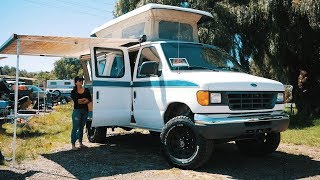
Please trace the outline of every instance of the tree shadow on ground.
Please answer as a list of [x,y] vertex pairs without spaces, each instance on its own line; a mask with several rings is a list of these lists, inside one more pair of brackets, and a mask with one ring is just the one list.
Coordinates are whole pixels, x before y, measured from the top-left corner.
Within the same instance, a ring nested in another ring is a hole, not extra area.
[[313,117],[308,115],[302,114],[297,114],[295,115],[291,115],[290,118],[290,122],[289,129],[302,129],[314,126],[316,123],[320,118],[320,117]]
[[[102,177],[135,172],[146,170],[162,170],[171,168],[168,164],[162,157],[160,151],[160,142],[156,138],[138,133],[134,133],[132,134],[127,134],[109,137],[108,136],[106,144],[102,144],[98,147],[92,147],[76,151],[64,151],[51,154],[45,154],[44,157],[53,161],[61,165],[78,179],[89,179],[98,177]],[[85,168],[78,168],[83,167]]]
[[[160,144],[159,140],[151,136],[138,133],[107,137],[107,143],[99,146],[80,150],[75,152],[73,151],[64,151],[45,155],[43,156],[57,163],[63,167],[77,178],[82,179],[86,179],[132,173],[147,170],[163,170],[171,168],[161,155],[160,148]],[[290,154],[282,152],[277,152],[271,155],[260,158],[253,158],[240,154],[235,145],[231,143],[227,144],[216,145],[216,150],[214,155],[206,165],[194,171],[203,172],[214,174],[220,174],[225,175],[231,178],[240,179],[289,179],[304,178],[320,174],[320,162],[313,160],[307,156]]]
[[37,173],[37,171],[29,171],[25,173],[21,174],[23,173],[18,173],[8,170],[0,170],[0,179],[17,179],[15,180],[23,179],[23,180]]
[[320,161],[312,160],[309,156],[301,155],[290,154],[283,152],[278,151],[272,154],[262,157],[249,157],[240,153],[237,148],[235,144],[231,143],[221,144],[216,146],[215,152],[212,157],[208,164],[207,164],[202,168],[198,170],[200,171],[210,173],[220,174],[229,176],[236,179],[293,179],[304,178],[312,176],[320,175]]
[[[42,132],[38,130],[33,130],[31,125],[30,127],[30,125],[26,123],[27,124],[18,124],[17,127],[17,137],[20,138],[27,139],[36,137],[40,137],[46,135],[47,133]],[[6,123],[0,123],[0,134],[6,136],[12,137],[13,136],[13,132],[7,132],[7,129],[3,127],[4,126],[2,125]],[[57,133],[59,133],[58,131]]]

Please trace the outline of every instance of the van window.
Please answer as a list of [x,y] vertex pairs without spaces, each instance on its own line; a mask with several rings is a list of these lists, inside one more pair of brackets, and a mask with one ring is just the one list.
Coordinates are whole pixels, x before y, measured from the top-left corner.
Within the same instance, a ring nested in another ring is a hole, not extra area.
[[142,63],[145,62],[150,61],[154,61],[158,62],[159,66],[159,69],[161,69],[160,67],[161,63],[160,62],[160,58],[155,47],[149,47],[142,49],[141,54],[139,60],[138,69],[137,78],[144,78],[145,76],[139,74]]
[[64,82],[64,85],[71,85],[71,82]]
[[191,25],[189,24],[176,22],[164,21],[160,21],[159,24],[159,37],[160,39],[173,40],[189,41],[193,41],[193,29]]
[[138,38],[142,35],[146,33],[144,33],[145,23],[143,23],[145,22],[141,23],[125,28],[122,32],[122,38]]
[[223,50],[213,46],[207,45],[183,43],[162,43],[161,45],[165,56],[170,66],[171,70],[201,70],[206,71],[210,70],[223,71],[238,71],[243,72],[241,65],[237,61],[237,60],[233,58]]
[[58,82],[50,82],[50,85],[54,85],[53,86],[58,84],[56,83]]
[[121,50],[117,50],[100,48],[95,48],[95,52],[94,50],[95,56],[96,76],[99,77],[115,78],[119,78],[124,76],[124,60],[123,53]]

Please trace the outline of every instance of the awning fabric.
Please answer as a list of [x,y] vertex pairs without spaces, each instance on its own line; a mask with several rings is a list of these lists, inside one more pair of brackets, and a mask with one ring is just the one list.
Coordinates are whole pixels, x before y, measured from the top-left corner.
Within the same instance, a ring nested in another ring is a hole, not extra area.
[[20,39],[20,55],[40,56],[59,57],[78,57],[84,54],[89,54],[90,48],[91,46],[104,47],[117,47],[124,46],[127,44],[135,44],[139,43],[139,39],[122,39],[100,38],[93,37],[89,38],[71,37],[49,36],[21,35],[13,34],[0,48],[0,54],[9,54],[13,55],[17,54],[17,40]]

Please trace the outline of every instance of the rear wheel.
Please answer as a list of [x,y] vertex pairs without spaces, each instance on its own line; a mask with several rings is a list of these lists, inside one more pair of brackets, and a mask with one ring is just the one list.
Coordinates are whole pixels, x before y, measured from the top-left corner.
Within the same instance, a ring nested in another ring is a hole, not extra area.
[[194,169],[199,167],[208,161],[212,153],[213,149],[213,140],[208,140],[199,135],[196,130],[194,124],[189,117],[183,116],[178,116],[168,121],[163,130],[161,134],[161,140],[163,147],[163,152],[169,163],[174,166],[179,168],[186,169]]
[[101,143],[105,142],[106,137],[107,129],[106,127],[91,127],[91,125],[92,121],[87,121],[86,125],[87,133],[87,137],[90,142],[95,143]]
[[266,155],[272,153],[276,150],[280,143],[280,132],[273,132],[271,133],[264,133],[257,135],[255,139],[242,140],[236,141],[236,144],[239,150],[243,153],[248,155],[257,156],[261,156]]
[[62,93],[58,90],[54,90],[52,93],[55,98],[56,96],[56,98],[60,96],[61,94]]

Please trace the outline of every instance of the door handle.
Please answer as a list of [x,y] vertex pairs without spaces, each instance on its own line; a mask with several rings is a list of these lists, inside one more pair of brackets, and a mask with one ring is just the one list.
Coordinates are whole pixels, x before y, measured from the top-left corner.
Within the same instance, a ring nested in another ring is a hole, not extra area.
[[99,100],[99,91],[96,91],[96,99]]
[[134,90],[133,98],[136,99],[136,92]]

